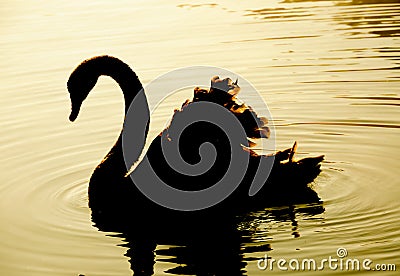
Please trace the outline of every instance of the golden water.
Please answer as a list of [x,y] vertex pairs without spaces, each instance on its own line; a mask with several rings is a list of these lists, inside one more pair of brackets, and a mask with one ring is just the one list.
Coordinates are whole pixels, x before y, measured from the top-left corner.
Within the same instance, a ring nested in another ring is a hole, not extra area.
[[[86,102],[78,119],[73,125],[67,120],[70,107],[66,81],[72,69],[84,59],[99,54],[107,54],[117,56],[132,66],[145,85],[159,75],[179,67],[195,65],[210,65],[226,68],[241,75],[253,84],[268,104],[275,122],[278,148],[289,148],[295,139],[299,142],[299,157],[325,153],[327,159],[322,172],[313,185],[323,201],[325,211],[315,215],[295,209],[276,212],[270,209],[249,215],[238,227],[246,239],[241,245],[242,274],[259,275],[286,273],[278,270],[262,271],[257,268],[257,259],[267,254],[273,258],[314,258],[318,260],[336,255],[337,247],[345,247],[352,258],[370,258],[375,263],[395,263],[400,270],[400,188],[399,173],[400,95],[400,4],[396,1],[361,0],[347,1],[228,1],[192,3],[154,0],[145,1],[1,1],[0,40],[1,57],[0,146],[0,275],[131,275],[123,240],[112,233],[105,233],[92,226],[87,200],[88,180],[94,168],[107,152],[119,134],[123,118],[123,99],[116,84],[108,78],[102,78]],[[156,249],[155,275],[162,275],[186,263],[170,254],[164,254],[172,245],[159,244]],[[175,104],[183,102],[185,95],[161,107],[160,113],[169,116]],[[156,127],[162,127],[160,116],[153,120]],[[326,274],[335,272],[325,269]]]

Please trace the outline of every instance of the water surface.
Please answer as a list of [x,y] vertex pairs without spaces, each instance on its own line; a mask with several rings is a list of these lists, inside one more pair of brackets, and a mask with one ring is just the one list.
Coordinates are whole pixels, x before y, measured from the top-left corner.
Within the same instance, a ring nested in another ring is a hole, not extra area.
[[[257,268],[257,260],[267,254],[274,259],[311,258],[318,260],[336,255],[337,248],[344,247],[352,258],[370,258],[375,263],[396,264],[399,270],[400,232],[400,183],[399,179],[400,89],[400,4],[396,1],[359,0],[355,1],[288,1],[251,1],[236,3],[229,1],[188,3],[180,1],[99,1],[95,3],[63,1],[2,1],[1,39],[1,122],[0,243],[0,273],[6,275],[131,275],[129,259],[139,258],[126,253],[130,243],[117,233],[102,232],[92,225],[87,196],[88,180],[94,168],[108,151],[119,134],[123,119],[123,99],[116,84],[110,79],[102,77],[83,107],[83,111],[74,125],[68,121],[69,105],[66,81],[72,69],[84,59],[99,54],[115,55],[131,65],[145,85],[164,72],[183,66],[208,65],[226,68],[244,77],[254,85],[268,104],[274,118],[278,149],[289,148],[296,139],[299,144],[298,157],[325,154],[327,159],[321,174],[312,185],[324,203],[320,206],[282,206],[258,211],[239,218],[237,223],[225,231],[211,232],[208,254],[198,256],[195,249],[176,244],[156,244],[154,275],[196,274],[196,264],[235,268],[238,274],[251,275],[280,274],[280,270],[262,271]],[[153,120],[154,133],[163,126],[163,120],[189,95],[182,93],[162,106]],[[224,260],[234,260],[232,264],[218,263],[218,251]],[[230,233],[234,233],[239,239],[224,239]],[[256,110],[261,104],[247,99]],[[167,226],[158,224],[160,233]],[[326,274],[335,272],[325,269]]]

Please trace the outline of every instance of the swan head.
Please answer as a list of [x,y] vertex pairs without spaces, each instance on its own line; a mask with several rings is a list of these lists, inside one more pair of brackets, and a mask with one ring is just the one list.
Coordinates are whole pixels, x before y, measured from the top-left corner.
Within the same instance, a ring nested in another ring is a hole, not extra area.
[[86,60],[79,65],[72,73],[69,78],[67,83],[67,87],[70,95],[71,105],[71,113],[69,117],[69,121],[74,121],[77,117],[79,113],[82,103],[86,98],[97,82],[99,75],[95,73],[93,69],[91,64],[91,60]]

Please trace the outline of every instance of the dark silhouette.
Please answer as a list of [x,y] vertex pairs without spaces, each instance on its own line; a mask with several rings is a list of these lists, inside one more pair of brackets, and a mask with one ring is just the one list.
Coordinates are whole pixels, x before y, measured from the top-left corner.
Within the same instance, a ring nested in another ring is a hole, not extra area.
[[[132,227],[117,236],[123,239],[126,243],[120,246],[128,248],[126,255],[129,259],[134,275],[152,275],[155,262],[171,263],[173,267],[163,272],[170,274],[179,275],[247,275],[246,267],[248,263],[256,261],[253,257],[246,257],[246,253],[260,253],[255,255],[263,257],[266,252],[274,249],[270,242],[259,242],[260,238],[268,235],[257,230],[260,223],[260,218],[269,217],[272,221],[285,222],[291,222],[291,227],[285,230],[292,234],[295,239],[301,235],[298,229],[298,222],[296,215],[310,217],[322,213],[324,209],[321,203],[308,204],[310,205],[290,206],[284,208],[260,210],[236,216],[229,214],[221,214],[198,212],[186,217],[178,214],[171,215],[168,219],[161,216],[155,216],[151,220],[139,219],[133,219],[127,222]],[[110,231],[116,227],[109,222],[101,225],[95,224],[101,231]],[[166,245],[166,249],[156,249],[156,245]],[[251,227],[243,227],[243,225],[251,225]]]
[[[285,205],[290,206],[301,203],[315,203],[317,207],[312,207],[312,212],[319,213],[323,211],[319,197],[308,185],[320,172],[320,166],[323,156],[302,159],[298,161],[293,160],[296,144],[293,148],[278,152],[274,156],[273,167],[269,178],[261,190],[253,197],[248,196],[249,188],[261,159],[273,157],[256,154],[251,148],[251,141],[246,149],[250,154],[249,166],[240,185],[227,199],[212,207],[200,211],[186,212],[170,210],[154,203],[143,195],[126,175],[127,170],[123,157],[121,134],[114,146],[92,174],[89,185],[89,206],[92,211],[92,220],[101,231],[122,233],[129,248],[127,255],[131,260],[132,269],[136,275],[149,275],[153,273],[154,251],[156,244],[181,245],[186,249],[177,248],[173,255],[180,259],[175,263],[186,263],[185,271],[168,271],[175,274],[184,273],[203,275],[242,275],[245,265],[240,247],[244,241],[243,236],[237,229],[238,215],[265,208],[266,206]],[[194,177],[176,173],[167,163],[161,151],[161,141],[168,138],[168,131],[174,127],[174,121],[178,116],[185,116],[185,108],[193,102],[206,101],[219,104],[231,111],[239,120],[249,138],[267,138],[269,133],[265,119],[259,118],[251,108],[237,101],[236,96],[240,87],[229,79],[221,80],[215,76],[212,80],[212,87],[208,90],[197,88],[194,92],[194,100],[185,102],[180,110],[176,111],[169,127],[154,139],[146,154],[154,170],[168,185],[185,190],[201,190],[217,182],[223,176],[230,161],[230,150],[226,135],[217,127],[205,122],[194,123],[183,132],[179,146],[183,159],[192,164],[199,162],[198,146],[206,142],[212,143],[217,150],[217,157],[214,164],[206,174]],[[98,56],[82,62],[73,72],[67,82],[72,105],[70,120],[74,121],[78,115],[82,103],[95,85],[99,76],[108,75],[118,82],[124,94],[126,113],[134,98],[143,87],[135,73],[124,63],[116,58],[108,56]],[[148,120],[148,112],[144,116],[141,120]]]

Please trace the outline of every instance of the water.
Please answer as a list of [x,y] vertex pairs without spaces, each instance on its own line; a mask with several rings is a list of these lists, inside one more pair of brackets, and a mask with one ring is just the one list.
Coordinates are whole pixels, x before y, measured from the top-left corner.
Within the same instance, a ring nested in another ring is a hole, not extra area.
[[[399,270],[400,232],[398,162],[400,125],[399,100],[400,4],[396,1],[359,0],[355,1],[288,1],[250,1],[239,3],[225,1],[190,4],[178,1],[117,1],[99,1],[95,3],[60,1],[2,1],[1,40],[1,119],[0,250],[0,271],[2,275],[132,275],[126,253],[126,241],[116,233],[101,232],[92,225],[87,200],[88,180],[94,168],[107,152],[119,134],[123,118],[123,99],[116,84],[108,78],[102,78],[85,103],[79,119],[73,125],[68,121],[69,103],[66,81],[72,69],[84,59],[99,54],[115,55],[131,65],[145,84],[161,74],[178,67],[197,65],[220,66],[240,74],[256,87],[270,107],[275,122],[278,148],[288,148],[296,139],[299,144],[299,157],[322,154],[328,158],[313,186],[323,201],[324,212],[314,212],[305,206],[271,208],[243,216],[236,227],[242,237],[237,245],[215,238],[209,249],[210,255],[200,258],[204,265],[216,252],[235,249],[239,269],[245,275],[285,274],[277,269],[264,271],[257,269],[257,260],[266,254],[274,259],[311,258],[318,260],[334,256],[338,247],[345,247],[352,258],[370,258],[374,264],[396,264]],[[158,275],[191,272],[185,266],[189,260],[197,262],[190,252],[173,244],[157,244],[155,255],[154,274]],[[156,128],[162,128],[162,119],[170,115],[174,107],[189,95],[178,94],[180,98],[165,104],[153,121]],[[326,268],[324,274],[335,273]]]

